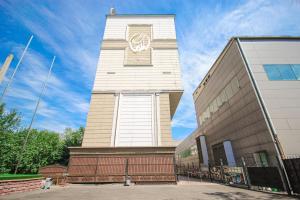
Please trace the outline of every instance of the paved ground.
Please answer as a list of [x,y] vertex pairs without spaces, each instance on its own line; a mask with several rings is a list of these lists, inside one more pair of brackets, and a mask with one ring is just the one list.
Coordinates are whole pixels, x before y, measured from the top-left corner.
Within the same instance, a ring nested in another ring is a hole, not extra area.
[[53,187],[49,190],[45,191],[41,190],[31,192],[14,194],[0,197],[0,199],[7,200],[77,200],[75,199],[84,200],[128,200],[126,199],[135,200],[200,200],[223,199],[227,200],[256,199],[268,200],[285,199],[293,199],[286,196],[253,191],[216,184],[202,182],[182,181],[177,185],[135,185],[127,187],[119,184],[93,185],[70,185],[63,187]]

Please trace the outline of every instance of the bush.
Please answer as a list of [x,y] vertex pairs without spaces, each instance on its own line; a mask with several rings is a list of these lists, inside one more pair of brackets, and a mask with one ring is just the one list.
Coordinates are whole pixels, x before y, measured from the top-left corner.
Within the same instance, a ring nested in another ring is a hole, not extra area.
[[4,104],[0,105],[0,173],[10,173],[14,172],[19,157],[20,159],[20,163],[18,169],[18,173],[37,173],[40,167],[52,164],[59,163],[68,165],[69,155],[68,146],[80,146],[82,139],[84,129],[81,126],[78,130],[66,129],[63,137],[58,133],[52,131],[32,129],[29,133],[27,143],[23,152],[23,147],[26,136],[28,133],[28,129],[25,129],[20,126],[21,119],[20,115],[14,110],[5,113]]

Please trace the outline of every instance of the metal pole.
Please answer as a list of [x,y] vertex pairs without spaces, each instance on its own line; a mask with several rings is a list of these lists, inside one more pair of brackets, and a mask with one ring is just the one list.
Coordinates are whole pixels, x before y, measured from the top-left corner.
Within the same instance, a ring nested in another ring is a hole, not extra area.
[[8,83],[4,89],[2,94],[1,97],[0,102],[2,102],[3,98],[5,95],[8,89],[11,84],[16,73],[19,67],[19,66],[21,63],[25,54],[26,53],[29,46],[33,38],[33,35],[31,35],[31,36],[21,56],[21,57],[18,62]]
[[220,169],[221,181],[224,183],[226,183],[225,178],[224,172],[223,161],[224,160],[220,159]]
[[39,106],[41,99],[45,91],[48,80],[51,74],[52,68],[56,58],[54,55],[52,62],[46,79],[43,85],[42,90],[39,96],[34,112],[29,126],[27,130],[27,134],[23,145],[21,153],[16,166],[15,171],[14,173],[16,174],[24,151],[26,147],[26,146],[32,125],[37,112],[37,110]]
[[244,157],[241,157],[243,169],[244,181],[245,183],[248,187],[248,189],[251,189],[251,185],[250,178],[249,176],[247,167],[245,162]]
[[128,158],[126,159],[125,172],[125,181],[124,186],[129,186],[128,181],[129,178],[128,173]]
[[209,177],[211,182],[213,182],[213,180],[211,172],[211,164],[209,160],[208,159],[208,163]]
[[[283,182],[283,186],[286,191],[289,194],[287,195],[292,195],[293,189],[292,191],[292,186],[291,186],[288,178],[289,178],[287,174],[285,174],[285,172],[280,166],[281,161],[284,166],[284,164],[282,160],[279,156],[276,156],[277,161],[279,166],[278,165],[278,170],[281,177],[283,177],[282,184]],[[285,170],[285,165],[284,168]]]

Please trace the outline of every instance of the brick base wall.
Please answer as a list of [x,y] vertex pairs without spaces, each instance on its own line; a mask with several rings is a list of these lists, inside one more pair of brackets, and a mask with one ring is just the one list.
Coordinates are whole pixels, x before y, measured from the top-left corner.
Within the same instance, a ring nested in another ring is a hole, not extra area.
[[0,181],[0,195],[5,195],[18,192],[25,192],[34,190],[39,189],[41,188],[41,184],[42,178],[39,178],[35,179],[31,179],[13,180],[6,180]]
[[69,163],[67,182],[72,183],[94,183],[117,182],[125,182],[126,173],[130,177],[132,182],[138,183],[147,182],[161,182],[176,183],[176,179],[174,157],[174,153],[175,147],[113,147],[109,148],[71,148],[71,155]]

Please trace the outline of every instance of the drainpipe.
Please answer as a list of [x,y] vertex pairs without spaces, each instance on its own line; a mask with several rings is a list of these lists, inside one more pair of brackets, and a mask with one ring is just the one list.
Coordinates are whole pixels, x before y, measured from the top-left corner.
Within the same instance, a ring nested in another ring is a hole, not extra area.
[[280,174],[286,190],[289,195],[291,195],[291,191],[292,191],[290,183],[288,178],[287,173],[282,160],[285,157],[279,142],[273,126],[267,111],[260,93],[257,87],[256,82],[254,78],[251,70],[248,63],[247,59],[242,50],[239,38],[236,38],[238,48],[240,55],[241,55],[246,68],[247,73],[250,77],[250,81],[253,87],[261,109],[264,117],[267,123],[268,128],[271,135],[272,140],[275,146],[276,154],[277,154],[280,171]]

